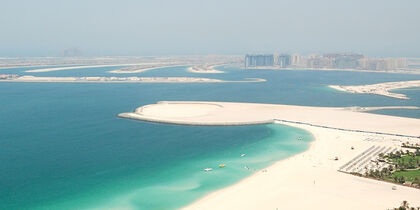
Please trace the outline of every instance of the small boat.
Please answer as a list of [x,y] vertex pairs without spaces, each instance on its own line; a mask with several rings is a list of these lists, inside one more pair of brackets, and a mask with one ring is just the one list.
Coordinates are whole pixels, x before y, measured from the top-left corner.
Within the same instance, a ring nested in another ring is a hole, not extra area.
[[211,168],[205,168],[204,171],[208,172],[214,170]]
[[249,170],[249,167],[247,166],[243,167],[248,170]]
[[221,164],[220,163],[219,168],[223,168],[227,166],[225,164]]
[[241,154],[241,158],[242,157],[246,156],[246,154]]

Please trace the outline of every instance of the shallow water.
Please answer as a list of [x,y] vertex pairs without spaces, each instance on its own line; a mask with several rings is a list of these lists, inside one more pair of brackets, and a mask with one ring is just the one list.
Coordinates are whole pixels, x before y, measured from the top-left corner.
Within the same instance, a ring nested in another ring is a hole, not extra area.
[[[165,84],[118,84],[0,83],[0,209],[54,209],[95,208],[170,209],[185,205],[212,191],[232,184],[276,161],[306,150],[312,138],[306,131],[290,127],[277,125],[239,126],[217,127],[181,126],[149,123],[116,118],[117,113],[132,111],[139,106],[163,100],[194,100],[250,102],[289,104],[317,106],[420,106],[420,89],[407,89],[395,91],[407,94],[412,100],[401,100],[373,95],[344,93],[325,87],[330,84],[350,85],[420,79],[418,75],[349,72],[245,70],[230,68],[222,68],[226,74],[193,74],[185,71],[186,67],[174,67],[133,74],[139,76],[189,76],[236,80],[247,78],[265,78],[268,82],[260,83]],[[106,71],[118,68],[110,67],[40,73],[36,76],[110,76]],[[420,118],[420,110],[383,110],[376,113]],[[22,73],[23,68],[0,70],[1,73]],[[202,170],[208,167],[215,169],[207,173]],[[226,168],[218,169],[220,163],[227,164]],[[295,141],[300,136],[304,136],[304,141]],[[243,159],[239,156],[243,153],[247,154]]]

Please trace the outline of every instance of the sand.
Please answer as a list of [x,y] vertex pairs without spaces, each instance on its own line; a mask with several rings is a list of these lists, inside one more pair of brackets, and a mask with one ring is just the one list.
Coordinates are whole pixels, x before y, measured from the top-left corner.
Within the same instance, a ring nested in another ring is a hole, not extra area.
[[215,74],[220,73],[224,73],[223,71],[214,69],[217,66],[221,66],[219,65],[197,65],[195,66],[189,67],[187,70],[190,72],[194,73]]
[[[133,119],[182,124],[205,125],[231,125],[276,122],[304,129],[312,133],[315,139],[307,151],[276,163],[268,168],[266,172],[259,172],[234,185],[210,194],[188,206],[184,209],[384,209],[396,207],[405,199],[414,206],[420,206],[420,190],[385,182],[355,176],[337,171],[344,164],[368,148],[373,145],[384,145],[398,147],[403,141],[407,141],[420,143],[420,138],[375,134],[369,132],[376,132],[412,136],[420,136],[420,120],[408,118],[372,114],[351,111],[345,108],[307,107],[299,106],[241,103],[207,102],[159,102],[161,103],[140,107],[133,114],[129,117]],[[346,130],[361,130],[367,132],[355,132]],[[298,122],[300,123],[288,123],[283,120]],[[329,126],[334,128],[323,128],[318,126]],[[392,190],[392,186],[397,186],[397,190]],[[333,157],[338,157],[337,162]],[[352,145],[355,149],[351,150]]]
[[367,85],[351,86],[333,85],[328,86],[330,87],[337,90],[342,91],[353,93],[360,93],[373,94],[385,96],[400,99],[410,99],[406,95],[398,93],[390,93],[389,91],[397,89],[406,88],[416,87],[420,87],[420,80],[415,80],[417,81],[412,81],[390,82]]
[[25,76],[19,76],[11,78],[4,79],[0,79],[0,82],[45,82],[49,83],[53,82],[58,83],[64,83],[68,82],[79,83],[236,83],[259,82],[265,82],[265,79],[252,79],[240,81],[231,81],[215,79],[206,78],[188,77],[40,77],[27,75]]
[[352,107],[348,107],[342,108],[350,111],[361,112],[366,112],[380,110],[384,110],[401,109],[416,110],[420,109],[420,107],[414,106],[391,106],[373,107],[362,107],[354,106]]
[[138,64],[111,64],[107,65],[92,65],[74,66],[63,67],[45,68],[38,69],[28,70],[24,72],[38,72],[36,73],[43,72],[49,72],[53,71],[70,70],[77,69],[94,68],[104,67],[121,66],[129,66],[140,65]]
[[[123,113],[119,116],[140,120],[155,121],[178,124],[195,125],[240,125],[264,123],[270,123],[277,119],[298,122],[310,123],[314,125],[325,126],[344,129],[410,135],[420,136],[420,119],[398,117],[350,111],[346,108],[316,107],[268,104],[246,103],[214,102],[179,102],[175,101],[171,102],[163,102],[137,109],[132,113]],[[203,110],[211,104],[221,106],[217,109],[209,109],[205,115],[193,116],[189,116],[190,110],[201,106]],[[171,110],[177,113],[177,117],[164,115],[170,111],[161,113],[161,109]]]
[[156,65],[156,64],[152,66],[146,65],[140,66],[140,65],[132,67],[119,69],[110,71],[107,72],[112,73],[117,73],[122,74],[127,73],[125,74],[136,73],[140,73],[145,72],[147,71],[156,69],[173,67],[184,66],[182,65],[177,64],[169,65]]
[[224,82],[223,80],[204,78],[180,77],[46,77],[26,76],[23,76],[12,79],[0,80],[0,82],[52,82],[63,83],[67,82],[84,83],[213,83]]

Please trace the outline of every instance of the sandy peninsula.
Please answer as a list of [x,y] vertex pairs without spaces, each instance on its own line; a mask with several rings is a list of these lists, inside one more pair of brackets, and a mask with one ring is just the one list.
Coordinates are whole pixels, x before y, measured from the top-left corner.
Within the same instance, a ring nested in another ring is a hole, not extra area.
[[253,78],[245,80],[239,81],[233,81],[214,79],[209,78],[187,77],[43,77],[31,76],[27,75],[23,76],[12,75],[12,76],[5,75],[5,77],[0,78],[0,82],[45,82],[49,83],[53,82],[58,83],[64,83],[68,82],[79,83],[236,83],[259,82],[264,82],[264,79]]
[[31,73],[37,72],[35,73],[46,72],[56,71],[69,70],[77,69],[94,68],[107,67],[120,66],[127,66],[140,65],[138,64],[108,64],[106,65],[85,65],[79,66],[81,65],[75,66],[59,67],[49,68],[45,68],[29,70],[25,71],[26,72],[33,72]]
[[420,190],[413,188],[398,185],[393,189],[394,184],[355,176],[337,171],[344,165],[360,154],[373,146],[378,146],[390,149],[400,147],[401,142],[407,142],[420,143],[420,119],[415,119],[381,115],[352,111],[347,108],[313,107],[282,105],[242,103],[213,102],[160,102],[160,103],[139,107],[132,113],[123,113],[118,116],[132,119],[179,124],[198,125],[235,125],[269,123],[279,123],[304,129],[312,133],[315,138],[308,151],[278,162],[271,166],[234,185],[210,194],[188,206],[184,209],[386,209],[399,206],[402,200],[406,200],[413,206],[420,206]]
[[137,65],[123,68],[115,70],[109,71],[107,72],[111,73],[115,73],[122,74],[127,73],[125,74],[134,73],[140,73],[145,72],[151,70],[163,68],[175,67],[180,66],[184,66],[179,64],[167,65],[159,65],[155,64],[153,65]]
[[217,66],[221,66],[219,65],[195,65],[197,66],[192,66],[187,69],[189,72],[196,73],[212,74],[219,73],[224,73],[223,71],[214,69]]
[[416,80],[414,81],[410,81],[392,82],[373,84],[369,85],[349,86],[335,85],[331,85],[328,87],[338,90],[353,93],[358,93],[373,94],[385,96],[400,99],[409,99],[406,95],[398,93],[390,93],[389,91],[397,89],[416,87],[420,87],[420,80]]
[[401,109],[416,110],[420,109],[420,107],[414,106],[391,106],[373,107],[364,107],[354,106],[352,107],[346,107],[343,109],[351,110],[349,111],[362,112],[366,112],[380,110],[384,110]]

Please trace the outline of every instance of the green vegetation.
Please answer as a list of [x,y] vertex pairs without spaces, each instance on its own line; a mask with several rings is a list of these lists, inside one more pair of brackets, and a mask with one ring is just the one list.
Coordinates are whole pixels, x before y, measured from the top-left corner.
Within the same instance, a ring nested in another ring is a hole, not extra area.
[[393,173],[392,176],[393,177],[397,177],[399,179],[403,176],[405,181],[409,181],[415,184],[420,184],[420,169],[418,169],[416,170],[398,171]]
[[394,153],[386,154],[379,154],[381,159],[379,161],[388,163],[389,166],[380,170],[370,170],[366,172],[365,176],[384,180],[401,184],[409,185],[415,187],[420,187],[420,151],[417,147],[415,152],[410,152],[409,150],[403,151],[398,151]]
[[420,207],[410,207],[410,205],[407,201],[403,201],[400,206],[401,207],[396,208],[392,208],[392,210],[420,210]]

